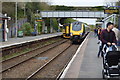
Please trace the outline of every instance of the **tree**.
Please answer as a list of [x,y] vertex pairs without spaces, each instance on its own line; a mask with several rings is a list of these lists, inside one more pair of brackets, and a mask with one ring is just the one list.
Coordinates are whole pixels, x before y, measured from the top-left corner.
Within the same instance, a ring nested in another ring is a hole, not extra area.
[[29,36],[32,34],[30,33],[34,31],[33,30],[31,24],[27,22],[28,23],[23,24],[22,28],[20,29],[23,31],[24,35]]
[[90,30],[93,31],[94,31],[95,27],[94,25],[88,25],[90,26]]
[[37,26],[38,34],[41,34],[42,30],[42,22],[37,22]]
[[2,12],[3,14],[7,13],[8,15],[9,16],[13,18],[15,18],[15,3],[13,2],[3,2],[2,5]]
[[53,19],[53,28],[56,30],[58,30],[58,24],[57,19],[53,18],[52,21]]
[[68,19],[65,19],[64,23],[71,23],[76,21],[78,21],[71,18],[66,18]]

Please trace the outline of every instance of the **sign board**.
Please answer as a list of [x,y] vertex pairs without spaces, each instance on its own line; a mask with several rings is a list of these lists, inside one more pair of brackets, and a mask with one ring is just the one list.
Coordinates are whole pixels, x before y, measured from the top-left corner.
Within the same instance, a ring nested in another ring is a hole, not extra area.
[[2,23],[0,23],[0,29],[2,29]]
[[105,9],[104,12],[106,14],[119,14],[119,9]]
[[44,20],[39,20],[39,19],[35,21],[40,22]]

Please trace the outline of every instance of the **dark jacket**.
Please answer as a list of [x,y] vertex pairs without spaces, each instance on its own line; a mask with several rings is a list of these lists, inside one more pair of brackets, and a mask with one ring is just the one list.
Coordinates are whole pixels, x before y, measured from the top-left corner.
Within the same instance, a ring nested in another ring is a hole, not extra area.
[[102,30],[100,37],[101,40],[103,44],[107,44],[108,42],[113,43],[117,43],[117,42],[114,31],[110,30],[110,32],[107,31],[107,29],[103,29],[105,30]]

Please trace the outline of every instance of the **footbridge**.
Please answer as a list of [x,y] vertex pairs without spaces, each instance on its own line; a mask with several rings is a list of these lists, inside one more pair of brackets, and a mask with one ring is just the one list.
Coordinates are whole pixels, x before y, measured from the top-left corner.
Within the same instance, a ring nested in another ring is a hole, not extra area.
[[103,14],[105,13],[102,11],[41,11],[40,13],[42,18],[103,18],[107,17],[107,14]]

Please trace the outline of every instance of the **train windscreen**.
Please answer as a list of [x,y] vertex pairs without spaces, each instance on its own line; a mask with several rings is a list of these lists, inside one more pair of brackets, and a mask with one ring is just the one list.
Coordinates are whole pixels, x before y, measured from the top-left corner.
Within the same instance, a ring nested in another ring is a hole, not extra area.
[[75,22],[74,24],[73,22],[72,30],[75,31],[80,31],[82,27],[82,24],[79,22]]

